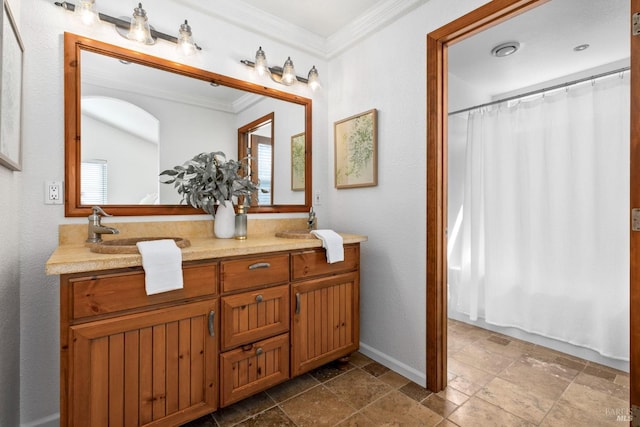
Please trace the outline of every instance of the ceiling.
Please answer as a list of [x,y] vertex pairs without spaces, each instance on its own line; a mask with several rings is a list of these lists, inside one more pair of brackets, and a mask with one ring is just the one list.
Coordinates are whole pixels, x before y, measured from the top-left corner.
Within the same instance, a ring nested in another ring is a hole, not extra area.
[[295,25],[320,36],[327,38],[362,16],[378,3],[385,2],[378,0],[324,0],[320,2],[316,0],[243,0],[241,1],[271,15],[276,16]]
[[[600,72],[608,67],[617,68],[628,63],[630,52],[629,2],[622,0],[553,0],[547,3],[451,46],[448,51],[449,72],[473,86],[483,88],[493,97],[523,88],[530,88],[542,82],[549,82],[567,76],[572,76],[584,70],[596,70]],[[490,54],[492,48],[500,43],[518,40],[521,50],[510,56],[499,58]],[[582,44],[589,44],[589,48],[578,53],[573,48]]]

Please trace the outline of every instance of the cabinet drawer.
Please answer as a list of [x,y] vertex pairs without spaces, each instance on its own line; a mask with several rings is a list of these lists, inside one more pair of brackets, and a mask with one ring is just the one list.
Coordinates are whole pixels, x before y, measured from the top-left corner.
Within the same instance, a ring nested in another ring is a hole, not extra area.
[[283,285],[275,287],[223,297],[221,309],[222,315],[222,321],[225,326],[222,331],[222,349],[228,349],[282,333],[289,330],[289,285]]
[[176,290],[153,295],[147,295],[145,289],[145,275],[143,270],[86,277],[71,278],[69,281],[72,287],[72,319],[79,319],[91,316],[106,314],[125,310],[145,307],[160,303],[175,301],[201,296],[217,294],[217,264],[201,264],[197,265],[183,266],[183,289]]
[[344,245],[344,261],[331,264],[327,263],[324,249],[300,252],[292,254],[292,280],[306,279],[310,277],[343,272],[354,270],[359,267],[359,245]]
[[276,255],[267,255],[259,257],[246,258],[221,262],[221,272],[222,292],[228,292],[238,290],[247,289],[259,286],[287,282],[289,279],[289,254],[278,254]]
[[289,334],[285,334],[249,345],[221,354],[220,359],[221,374],[220,379],[221,384],[220,401],[222,407],[238,401],[286,380],[289,378]]

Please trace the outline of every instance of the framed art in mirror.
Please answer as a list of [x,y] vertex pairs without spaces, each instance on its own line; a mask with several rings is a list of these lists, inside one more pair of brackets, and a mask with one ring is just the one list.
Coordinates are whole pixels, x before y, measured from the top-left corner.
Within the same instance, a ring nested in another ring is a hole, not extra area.
[[0,50],[2,54],[2,61],[0,65],[0,77],[1,83],[0,96],[0,164],[11,170],[21,171],[21,162],[22,86],[23,59],[24,47],[17,26],[10,9],[8,2],[3,0],[3,14],[0,27],[1,34],[0,43]]
[[305,157],[305,133],[299,133],[291,137],[291,190],[296,191],[300,191],[305,189],[305,165],[304,161]]

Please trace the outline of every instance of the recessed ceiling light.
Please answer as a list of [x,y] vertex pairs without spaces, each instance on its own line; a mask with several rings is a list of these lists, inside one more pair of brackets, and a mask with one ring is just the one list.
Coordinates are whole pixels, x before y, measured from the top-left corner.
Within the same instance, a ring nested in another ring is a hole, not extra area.
[[509,56],[513,54],[518,51],[520,47],[520,43],[513,41],[515,42],[508,42],[502,43],[496,46],[491,50],[491,54],[496,57],[504,57]]
[[583,51],[589,48],[590,45],[588,44],[582,44],[573,48],[574,51],[578,52]]

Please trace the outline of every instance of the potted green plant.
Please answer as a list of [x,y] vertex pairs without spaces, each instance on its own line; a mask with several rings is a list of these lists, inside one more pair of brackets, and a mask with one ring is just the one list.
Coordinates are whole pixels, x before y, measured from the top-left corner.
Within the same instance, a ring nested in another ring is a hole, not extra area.
[[201,209],[215,218],[214,229],[216,237],[225,238],[233,237],[234,229],[234,212],[232,198],[241,196],[250,197],[259,188],[249,178],[240,176],[240,172],[244,162],[226,158],[224,152],[218,152],[200,153],[183,164],[161,172],[159,176],[168,178],[160,181],[165,184],[173,184],[182,198],[181,202]]

